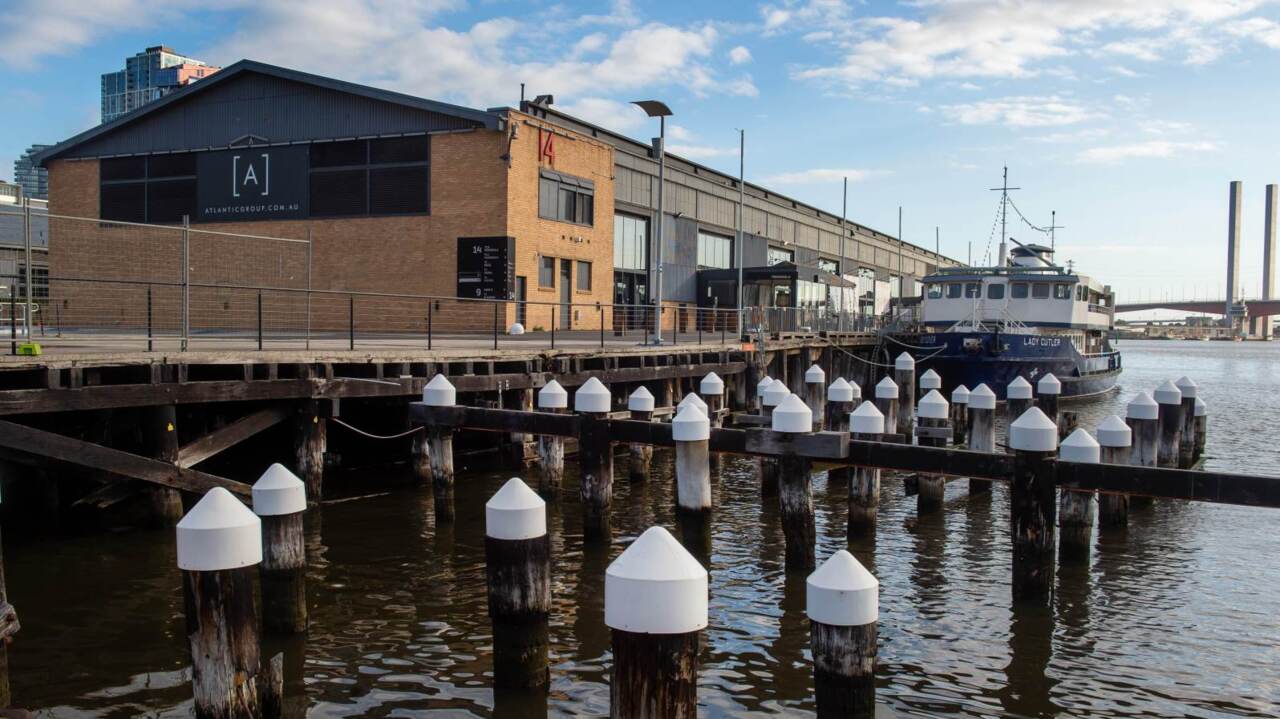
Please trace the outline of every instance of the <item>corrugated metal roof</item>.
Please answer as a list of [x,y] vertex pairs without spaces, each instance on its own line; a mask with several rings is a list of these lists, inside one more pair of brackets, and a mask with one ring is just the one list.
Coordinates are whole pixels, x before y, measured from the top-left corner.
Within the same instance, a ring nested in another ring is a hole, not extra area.
[[497,129],[501,118],[499,114],[438,102],[244,59],[203,80],[119,118],[86,131],[34,156],[40,165],[59,157],[94,157],[217,148],[248,144],[272,144],[475,128]]

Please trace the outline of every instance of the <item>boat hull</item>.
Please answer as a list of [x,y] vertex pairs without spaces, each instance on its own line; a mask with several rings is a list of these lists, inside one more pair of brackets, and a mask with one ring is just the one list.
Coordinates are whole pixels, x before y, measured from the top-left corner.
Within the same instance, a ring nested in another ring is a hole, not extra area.
[[916,351],[918,370],[934,369],[943,379],[944,388],[948,394],[955,387],[962,384],[971,389],[984,383],[1003,401],[1007,385],[1020,375],[1034,385],[1046,374],[1053,373],[1062,383],[1062,398],[1080,398],[1103,393],[1114,388],[1122,368],[1119,352],[1102,357],[1082,357],[1067,337],[1048,335],[1000,333],[935,333],[914,337],[912,342],[922,348]]

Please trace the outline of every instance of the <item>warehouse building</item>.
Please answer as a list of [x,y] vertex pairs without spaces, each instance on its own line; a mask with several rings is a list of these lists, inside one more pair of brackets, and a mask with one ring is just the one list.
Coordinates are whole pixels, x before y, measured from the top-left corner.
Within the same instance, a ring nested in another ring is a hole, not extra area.
[[[71,318],[84,283],[59,285],[59,277],[116,277],[165,284],[188,270],[192,282],[228,288],[221,308],[236,312],[235,286],[299,287],[302,274],[310,290],[515,300],[502,308],[504,320],[584,330],[636,321],[637,315],[606,308],[651,303],[658,169],[653,147],[558,112],[546,98],[514,108],[470,109],[245,60],[190,86],[48,149],[36,159],[49,170],[50,211],[53,215],[177,227],[187,218],[192,236],[187,259],[169,249],[161,229],[102,222],[52,225],[49,254],[52,294]],[[867,313],[883,310],[892,294],[918,294],[919,278],[953,261],[753,184],[746,185],[743,221],[748,305],[833,306],[842,301]],[[693,308],[736,304],[735,247],[738,179],[668,154],[667,159],[663,265],[666,322],[688,326]],[[248,237],[310,240],[305,260],[294,250]],[[217,327],[215,307],[192,320]]]

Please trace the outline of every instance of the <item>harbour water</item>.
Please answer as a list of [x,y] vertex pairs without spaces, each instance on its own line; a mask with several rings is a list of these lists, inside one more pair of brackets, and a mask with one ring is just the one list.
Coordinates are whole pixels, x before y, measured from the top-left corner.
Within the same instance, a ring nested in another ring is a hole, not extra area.
[[[1099,535],[1088,563],[1060,566],[1054,600],[1048,609],[1011,603],[1007,488],[998,483],[988,498],[968,499],[964,481],[949,484],[944,512],[920,520],[897,478],[883,484],[878,535],[848,547],[881,580],[878,714],[885,716],[1011,716],[1146,717],[1275,716],[1280,709],[1280,538],[1276,511],[1168,501],[1132,512],[1128,530]],[[553,556],[552,685],[548,696],[494,695],[483,555],[483,503],[510,473],[459,469],[456,524],[437,527],[429,490],[405,487],[402,468],[344,477],[349,496],[308,517],[310,633],[285,645],[290,714],[319,717],[608,715],[609,633],[603,623],[604,569],[629,541],[655,522],[675,530],[670,454],[658,453],[651,483],[629,486],[623,456],[616,461],[613,546],[584,552],[573,462],[567,463],[567,500],[549,512]],[[134,531],[6,543],[7,584],[23,628],[9,651],[14,702],[49,717],[187,716],[191,707],[179,577],[170,532]],[[782,533],[775,505],[762,505],[752,461],[730,458],[714,485],[710,623],[701,657],[700,714],[707,716],[805,715],[814,711],[803,576],[787,576],[782,567]],[[1280,415],[1280,343],[1123,342],[1125,368],[1119,392],[1071,407],[1089,429],[1137,392],[1186,373],[1197,381],[1210,411],[1208,468],[1276,475],[1280,457],[1274,418]],[[845,545],[845,490],[814,476],[820,559]]]

